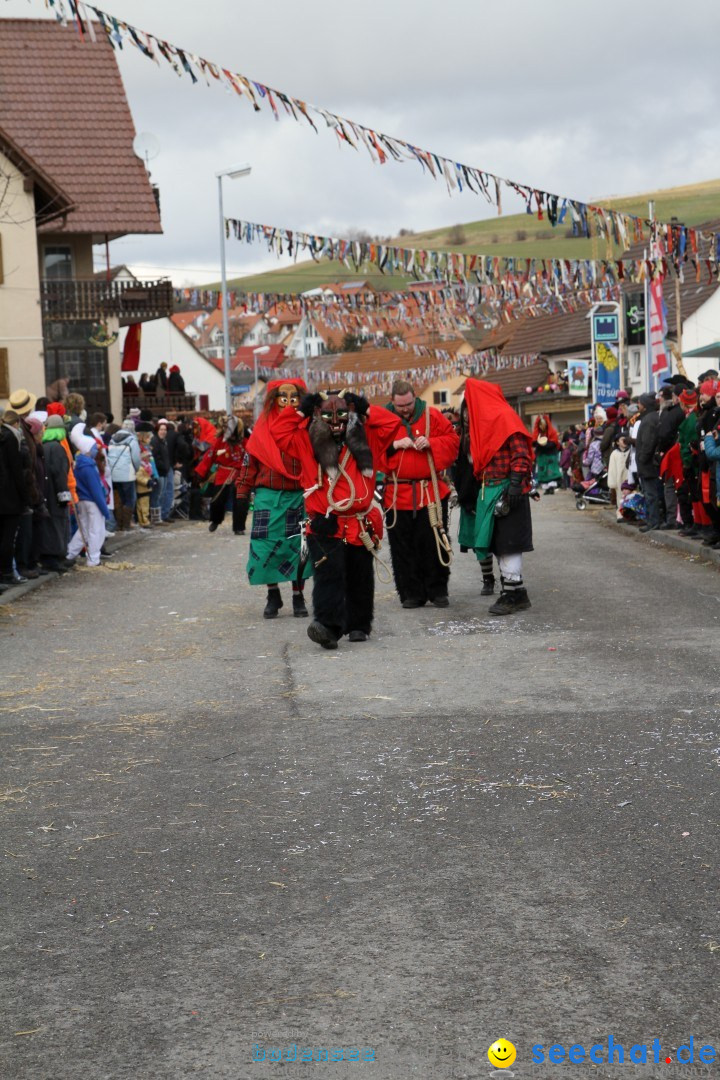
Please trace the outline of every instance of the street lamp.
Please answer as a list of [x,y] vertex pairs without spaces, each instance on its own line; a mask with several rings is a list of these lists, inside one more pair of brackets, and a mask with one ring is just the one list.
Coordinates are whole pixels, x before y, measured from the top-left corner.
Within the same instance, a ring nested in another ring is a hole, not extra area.
[[233,408],[231,390],[231,380],[229,338],[229,329],[227,305],[227,287],[225,246],[226,242],[223,202],[222,179],[227,176],[232,179],[248,176],[251,172],[251,165],[241,165],[217,173],[220,234],[221,265],[222,311],[226,409],[229,416],[233,415]]
[[253,422],[257,421],[259,396],[258,391],[258,357],[269,353],[270,349],[268,345],[257,348],[253,350],[254,366],[254,373],[255,391],[253,401]]

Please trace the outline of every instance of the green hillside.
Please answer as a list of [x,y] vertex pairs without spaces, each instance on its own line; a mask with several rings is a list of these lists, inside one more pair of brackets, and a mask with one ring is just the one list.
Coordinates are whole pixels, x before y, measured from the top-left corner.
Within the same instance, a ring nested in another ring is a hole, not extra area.
[[[405,247],[429,248],[525,258],[605,258],[608,254],[605,243],[570,237],[570,225],[553,229],[547,221],[539,221],[535,215],[515,214],[426,231],[396,238],[394,242]],[[655,217],[666,222],[673,217],[690,226],[720,218],[720,179],[629,197],[597,200],[598,204],[641,216],[647,217],[649,200],[655,200]],[[332,281],[364,279],[379,287],[396,288],[406,284],[407,278],[380,274],[374,267],[355,275],[345,267],[325,260],[317,264],[309,260],[291,267],[231,280],[229,286],[244,291],[301,292]],[[617,257],[620,253],[614,249],[612,256]]]

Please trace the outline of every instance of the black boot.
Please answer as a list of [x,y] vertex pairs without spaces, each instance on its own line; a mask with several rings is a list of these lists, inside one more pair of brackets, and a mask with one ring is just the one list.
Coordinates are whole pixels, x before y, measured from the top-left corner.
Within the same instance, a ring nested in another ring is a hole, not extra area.
[[483,585],[480,596],[488,596],[494,594],[495,578],[493,575],[483,575]]
[[531,604],[525,587],[506,589],[505,582],[501,580],[501,593],[498,599],[489,609],[489,613],[495,615],[506,615],[515,613],[530,608]]
[[317,621],[313,621],[307,628],[308,637],[314,642],[329,650],[333,650],[338,648],[338,640],[334,633],[327,627]]
[[279,611],[283,606],[283,603],[279,587],[275,586],[268,589],[266,605],[263,612],[263,617],[267,619],[276,618]]
[[292,600],[294,617],[308,617],[308,611],[306,606],[303,592],[299,591],[293,591]]

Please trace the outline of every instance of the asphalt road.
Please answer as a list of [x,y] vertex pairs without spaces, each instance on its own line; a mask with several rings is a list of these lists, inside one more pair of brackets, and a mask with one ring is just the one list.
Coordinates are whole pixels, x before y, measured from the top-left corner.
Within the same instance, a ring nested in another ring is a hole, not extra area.
[[[379,587],[373,640],[328,653],[311,644],[287,605],[275,623],[260,618],[264,597],[243,578],[247,540],[195,524],[159,531],[121,553],[129,568],[78,571],[0,610],[1,900],[0,1077],[16,1080],[241,1079],[258,1076],[369,1077],[381,1080],[551,1076],[667,1076],[682,1044],[720,1048],[718,881],[720,752],[719,571],[603,528],[559,494],[535,512],[536,550],[525,562],[532,609],[510,620],[488,616],[474,559],[456,554],[449,610],[402,611],[390,587]],[[550,1064],[549,1046],[606,1046],[609,1035],[626,1050],[623,1070],[602,1063]],[[293,1047],[372,1050],[375,1062],[275,1063],[269,1050]],[[486,1049],[498,1037],[513,1041],[518,1059],[504,1071],[490,1066]],[[661,1064],[627,1064],[630,1046],[661,1040]],[[685,1066],[691,1076],[717,1075],[716,1064]],[[546,1063],[533,1064],[531,1048],[540,1044]],[[253,1045],[266,1052],[265,1063],[253,1061]]]

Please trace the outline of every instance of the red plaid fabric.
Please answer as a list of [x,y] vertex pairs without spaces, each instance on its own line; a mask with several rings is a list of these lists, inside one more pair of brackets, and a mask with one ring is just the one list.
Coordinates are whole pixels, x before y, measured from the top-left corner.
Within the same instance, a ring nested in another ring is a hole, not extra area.
[[517,432],[505,442],[488,464],[484,473],[485,482],[494,482],[506,479],[513,473],[523,474],[525,480],[523,490],[529,490],[531,485],[532,467],[532,455],[527,438]]
[[281,451],[282,460],[285,467],[298,480],[292,480],[281,473],[274,471],[247,452],[236,481],[236,489],[238,498],[248,498],[251,492],[257,488],[262,487],[278,490],[300,490],[302,486],[300,482],[300,474],[301,468],[299,460],[290,456]]

